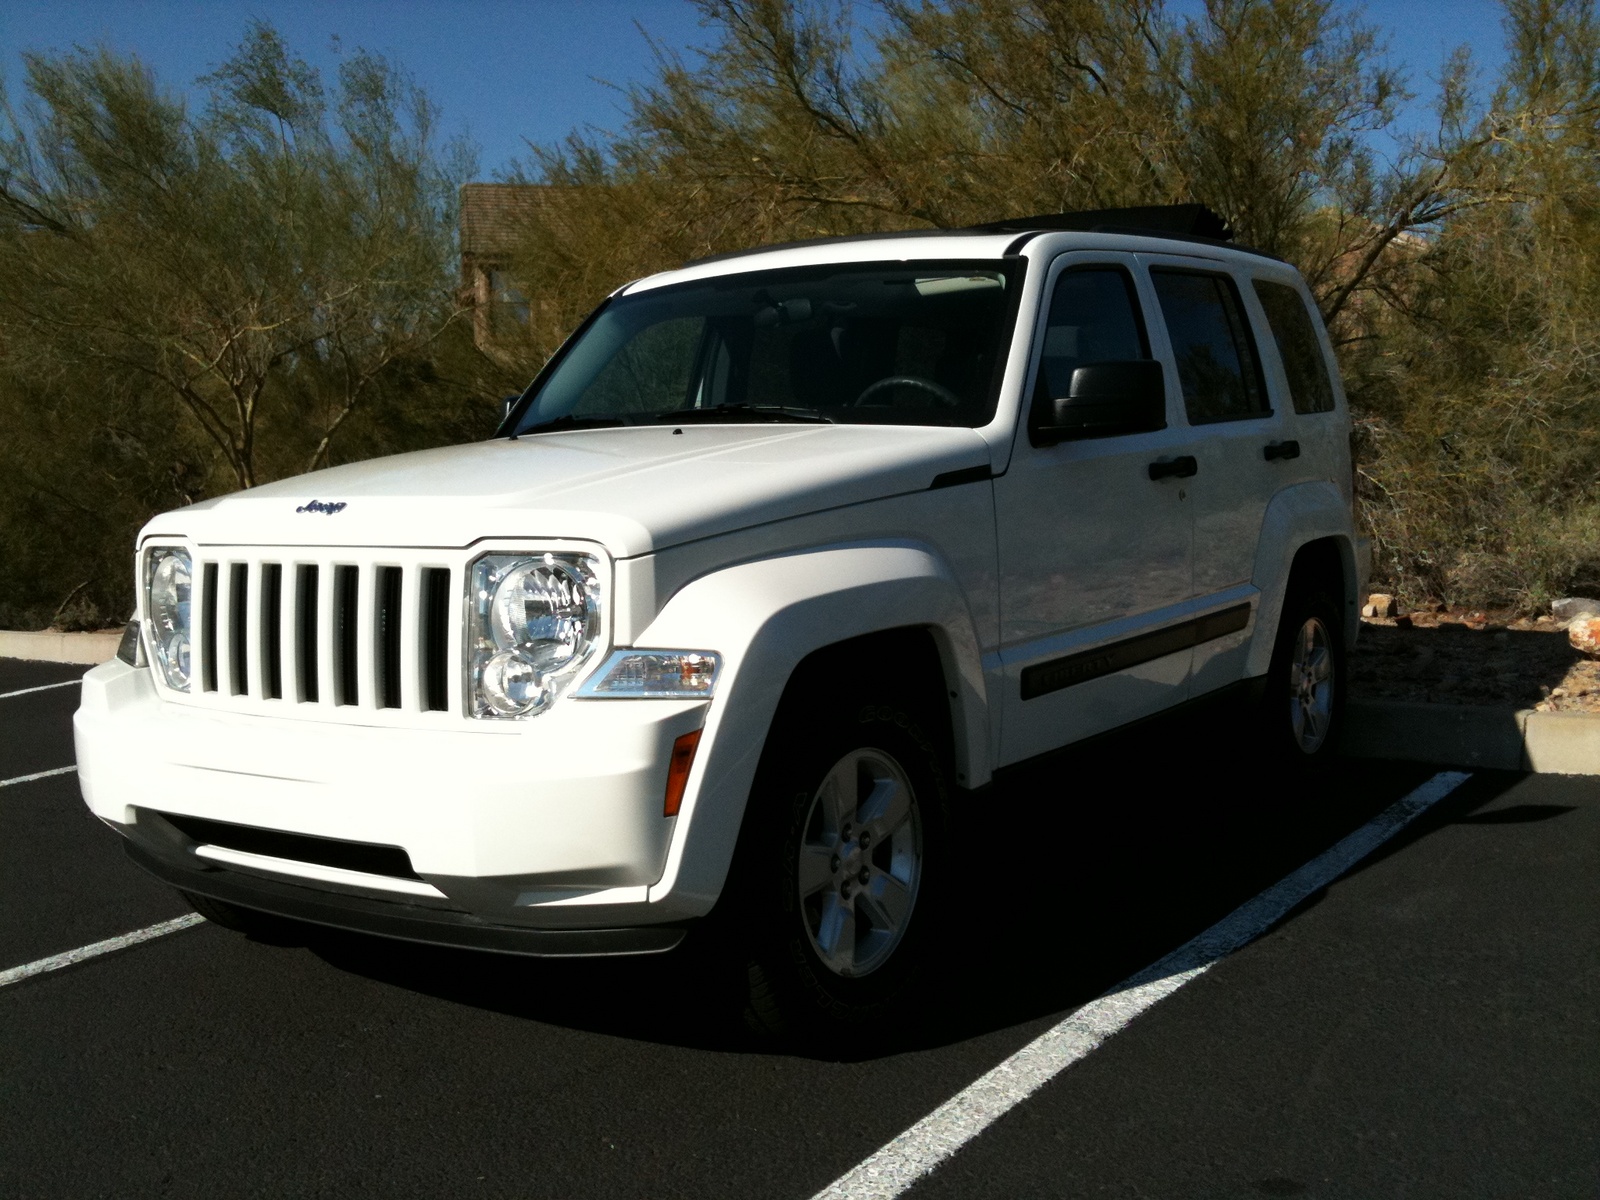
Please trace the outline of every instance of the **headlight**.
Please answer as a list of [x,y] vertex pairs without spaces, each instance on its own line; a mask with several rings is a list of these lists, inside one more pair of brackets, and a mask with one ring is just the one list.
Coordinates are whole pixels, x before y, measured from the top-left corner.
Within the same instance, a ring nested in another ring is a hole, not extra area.
[[576,694],[584,698],[707,699],[713,695],[720,659],[716,653],[705,651],[621,650],[614,653]]
[[475,718],[511,719],[535,715],[549,707],[599,649],[603,639],[602,584],[595,556],[546,553],[538,555],[490,554],[474,562],[470,570],[467,641],[469,710]]
[[190,691],[191,649],[191,560],[188,552],[180,548],[158,548],[151,551],[146,561],[146,614],[149,622],[151,656],[168,687],[182,691]]

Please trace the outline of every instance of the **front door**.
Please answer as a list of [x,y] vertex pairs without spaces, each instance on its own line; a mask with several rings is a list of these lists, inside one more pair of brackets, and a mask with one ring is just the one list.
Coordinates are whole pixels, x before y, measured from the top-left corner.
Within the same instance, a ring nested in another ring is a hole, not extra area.
[[[1150,464],[1194,455],[1191,431],[1178,416],[1179,392],[1168,378],[1168,426],[1161,430],[1040,445],[1022,428],[1006,473],[994,481],[998,531],[1004,701],[1000,761],[1008,764],[1150,714],[1185,698],[1191,643],[1173,631],[1193,593],[1191,520],[1186,478],[1175,474],[1152,480]],[[1036,339],[1033,402],[1064,395],[1076,366],[1152,357],[1136,263],[1132,255],[1075,253],[1054,263]]]

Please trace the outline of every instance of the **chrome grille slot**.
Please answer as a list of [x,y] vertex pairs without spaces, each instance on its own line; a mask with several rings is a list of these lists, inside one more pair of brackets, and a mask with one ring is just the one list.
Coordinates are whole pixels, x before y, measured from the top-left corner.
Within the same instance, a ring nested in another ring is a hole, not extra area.
[[295,633],[296,668],[298,679],[298,699],[305,703],[317,703],[319,698],[318,645],[318,593],[319,569],[316,564],[302,564],[296,567]]
[[358,641],[359,637],[359,568],[351,565],[339,565],[334,568],[333,633],[334,698],[337,705],[357,706],[360,698]]
[[302,547],[237,545],[201,547],[194,557],[194,690],[181,700],[219,711],[365,726],[438,728],[462,721],[462,560],[468,552],[404,547]]
[[205,692],[218,692],[217,647],[217,604],[219,577],[218,563],[207,561],[202,564],[201,581],[201,623],[199,643],[201,663],[201,686]]
[[374,660],[376,678],[374,691],[378,707],[396,709],[402,707],[401,666],[401,646],[403,575],[401,567],[383,566],[377,569],[375,592],[375,637]]
[[247,613],[249,593],[249,565],[245,563],[232,563],[229,570],[228,647],[230,694],[249,695]]
[[283,698],[282,595],[283,567],[278,563],[266,563],[261,565],[260,594],[261,636],[260,640],[261,692],[265,698],[277,700]]
[[422,572],[420,628],[421,639],[420,658],[422,681],[422,706],[429,711],[447,711],[449,706],[449,672],[448,667],[450,622],[450,571],[446,568],[424,568]]

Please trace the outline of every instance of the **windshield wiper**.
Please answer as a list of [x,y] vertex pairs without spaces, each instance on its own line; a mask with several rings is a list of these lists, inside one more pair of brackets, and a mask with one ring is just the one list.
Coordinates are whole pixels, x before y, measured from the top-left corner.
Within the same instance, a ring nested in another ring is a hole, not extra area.
[[659,414],[655,418],[656,422],[687,423],[745,422],[758,423],[836,423],[831,419],[814,410],[793,408],[777,405],[772,406],[738,403],[685,409]]
[[524,428],[511,435],[512,438],[534,434],[594,428],[621,427],[628,423],[622,419],[614,417],[587,417],[566,415],[539,424]]

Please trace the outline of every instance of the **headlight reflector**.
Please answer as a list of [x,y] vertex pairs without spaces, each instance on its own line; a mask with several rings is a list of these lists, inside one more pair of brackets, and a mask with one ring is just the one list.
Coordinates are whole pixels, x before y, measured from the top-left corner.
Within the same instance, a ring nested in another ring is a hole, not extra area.
[[709,651],[618,650],[577,694],[585,698],[706,699],[713,694],[721,656]]
[[598,649],[603,638],[602,588],[598,560],[592,555],[546,553],[538,555],[489,554],[473,562],[470,575],[468,692],[471,715],[481,718],[512,719],[534,715],[549,707]]
[[181,548],[162,547],[152,550],[147,560],[146,610],[150,631],[151,654],[159,674],[170,688],[181,691],[190,691],[191,651],[191,559],[188,551]]

